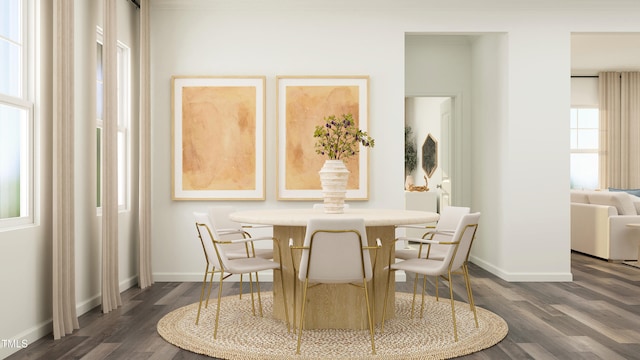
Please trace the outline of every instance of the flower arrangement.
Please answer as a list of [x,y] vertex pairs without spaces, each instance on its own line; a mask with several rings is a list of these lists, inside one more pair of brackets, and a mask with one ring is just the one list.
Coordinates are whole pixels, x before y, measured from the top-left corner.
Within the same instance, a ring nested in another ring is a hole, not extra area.
[[328,156],[329,159],[336,160],[345,160],[350,157],[356,155],[359,151],[359,145],[366,147],[374,147],[375,140],[364,131],[357,128],[354,120],[352,114],[346,114],[339,118],[333,115],[324,118],[325,123],[324,126],[316,126],[313,137],[317,139],[315,145],[316,153]]

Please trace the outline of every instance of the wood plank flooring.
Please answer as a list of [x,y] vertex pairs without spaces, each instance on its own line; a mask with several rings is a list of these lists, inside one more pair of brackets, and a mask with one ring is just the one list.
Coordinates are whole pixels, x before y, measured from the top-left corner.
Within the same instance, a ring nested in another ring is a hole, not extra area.
[[[573,252],[572,261],[573,282],[559,283],[510,283],[502,280],[471,264],[472,285],[476,304],[503,317],[509,325],[509,334],[502,342],[486,350],[466,356],[461,359],[640,359],[640,269],[622,264],[611,263]],[[157,283],[145,290],[133,288],[123,292],[123,306],[109,314],[102,314],[98,307],[80,317],[80,329],[56,342],[49,336],[31,344],[7,359],[207,359],[207,357],[184,351],[163,341],[156,332],[156,324],[161,317],[179,307],[199,301],[200,283]],[[457,299],[467,301],[461,275],[457,276],[454,287]],[[397,284],[397,291],[412,292],[412,282]],[[239,292],[238,284],[224,286],[228,296]],[[264,283],[263,290],[270,290],[270,284]]]

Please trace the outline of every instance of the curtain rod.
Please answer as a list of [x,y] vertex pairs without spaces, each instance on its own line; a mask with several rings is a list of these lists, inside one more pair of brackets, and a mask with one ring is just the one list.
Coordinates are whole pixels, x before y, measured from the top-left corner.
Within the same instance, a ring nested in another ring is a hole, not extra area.
[[572,75],[571,78],[597,78],[600,76],[594,75],[588,75],[576,76]]

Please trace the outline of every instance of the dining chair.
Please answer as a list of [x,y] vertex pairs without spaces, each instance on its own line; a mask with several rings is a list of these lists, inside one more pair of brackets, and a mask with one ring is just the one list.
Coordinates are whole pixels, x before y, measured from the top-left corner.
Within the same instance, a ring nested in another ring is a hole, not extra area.
[[[373,279],[373,268],[370,251],[380,249],[382,245],[380,239],[376,239],[376,246],[369,246],[367,238],[364,220],[360,218],[321,219],[315,218],[308,221],[303,246],[294,246],[292,238],[289,242],[293,260],[293,250],[302,250],[297,278],[303,283],[302,301],[298,331],[298,338],[296,354],[300,354],[301,341],[307,300],[307,290],[314,286],[322,284],[349,284],[362,288],[364,292],[371,342],[372,354],[375,354],[374,328],[372,314],[372,306],[370,302],[367,283]],[[296,281],[294,279],[294,324],[295,322],[295,285]]]
[[[399,225],[395,228],[422,229],[427,231],[422,235],[422,239],[437,240],[447,239],[445,233],[453,233],[462,217],[470,212],[470,207],[463,207],[450,206],[441,208],[440,217],[435,226],[431,225]],[[426,243],[418,241],[412,237],[399,237],[395,241],[401,241],[407,244],[414,243],[419,243],[418,248],[412,247],[395,250],[395,259],[406,260],[421,257],[442,260],[450,247],[446,245]],[[414,274],[414,297],[413,302],[415,302],[415,296],[417,289],[417,284],[418,274]],[[414,307],[412,306],[410,317],[413,318],[414,312]],[[423,281],[423,292],[427,282]]]
[[[248,228],[254,228],[257,226],[249,225],[244,225],[230,219],[230,214],[236,211],[234,207],[230,206],[215,206],[209,208],[208,212],[211,220],[211,225],[215,228],[221,239],[226,240],[234,240],[240,238],[250,238],[251,234],[245,230]],[[224,244],[228,258],[236,258],[252,256],[268,259],[273,259],[273,248],[255,248],[252,242],[241,244]]]
[[[470,213],[470,207],[465,207],[449,206],[441,209],[440,217],[435,226],[403,225],[396,226],[396,228],[401,228],[422,229],[426,230],[421,239],[437,240],[442,237],[441,233],[450,232],[454,232],[461,218],[465,215]],[[435,259],[443,259],[449,246],[437,244],[426,244],[419,242],[418,249],[412,248],[396,249],[395,254],[396,259],[406,260],[421,257],[425,257]],[[411,237],[402,237],[401,240],[409,243],[414,242]]]
[[[472,293],[468,269],[468,259],[478,226],[480,212],[464,215],[460,220],[454,232],[438,233],[444,237],[437,240],[421,239],[411,239],[427,244],[436,244],[443,245],[448,247],[443,259],[421,258],[415,258],[394,263],[389,255],[388,285],[392,273],[396,271],[404,271],[422,275],[425,283],[427,275],[443,279],[448,282],[455,342],[458,338],[452,277],[453,274],[463,274],[470,307],[473,313],[476,327],[478,327],[478,320]],[[383,318],[382,331],[384,328],[384,321],[386,313],[389,286],[387,286],[383,310]],[[421,319],[422,318],[424,305],[424,285],[422,292]],[[414,284],[414,300],[412,304],[412,314],[415,303],[416,288]],[[436,297],[438,300],[438,290],[436,281]]]
[[[266,227],[264,226],[244,225],[230,219],[230,214],[237,210],[231,206],[212,206],[208,211],[212,225],[216,230],[222,240],[234,240],[240,238],[250,238],[251,234],[245,230],[248,228]],[[244,243],[234,243],[220,246],[225,246],[226,253],[228,258],[233,259],[248,257],[259,257],[267,259],[273,259],[273,248],[256,248],[253,242],[248,242]],[[243,292],[243,276],[241,273],[240,278],[240,286],[239,297],[242,298]],[[207,302],[205,306],[207,308],[209,296],[207,296]],[[250,282],[252,281],[251,274],[249,274]]]
[[[196,223],[196,230],[204,251],[206,260],[206,265],[203,289],[204,291],[204,283],[209,282],[211,287],[213,281],[213,277],[216,272],[220,274],[214,332],[214,339],[217,339],[217,333],[222,293],[223,281],[230,276],[236,274],[248,274],[255,273],[256,284],[258,297],[259,311],[260,316],[263,316],[260,288],[258,273],[260,271],[270,270],[279,271],[282,275],[282,267],[280,263],[259,257],[244,257],[232,259],[227,256],[225,245],[236,244],[245,244],[249,242],[264,240],[268,240],[274,243],[280,257],[281,258],[280,250],[277,239],[270,237],[242,238],[231,240],[222,240],[220,235],[211,224],[207,213],[201,212],[193,212]],[[255,316],[255,304],[253,288],[253,281],[250,288],[253,315]],[[287,308],[286,294],[284,288],[284,282],[282,282],[282,295],[285,308]],[[196,323],[197,324],[199,317],[204,294],[203,290],[201,294]],[[287,326],[287,330],[290,331],[290,325],[287,311],[285,313]],[[207,279],[208,274],[210,276],[208,281]]]

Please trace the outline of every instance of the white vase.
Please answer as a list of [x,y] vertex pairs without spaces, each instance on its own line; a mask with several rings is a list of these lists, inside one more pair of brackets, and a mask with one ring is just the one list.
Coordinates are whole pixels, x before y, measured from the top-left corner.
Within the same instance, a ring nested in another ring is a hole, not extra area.
[[319,172],[322,187],[322,191],[324,202],[324,209],[325,213],[344,213],[344,203],[346,195],[346,190],[349,173],[343,161],[341,160],[326,160],[323,167]]

